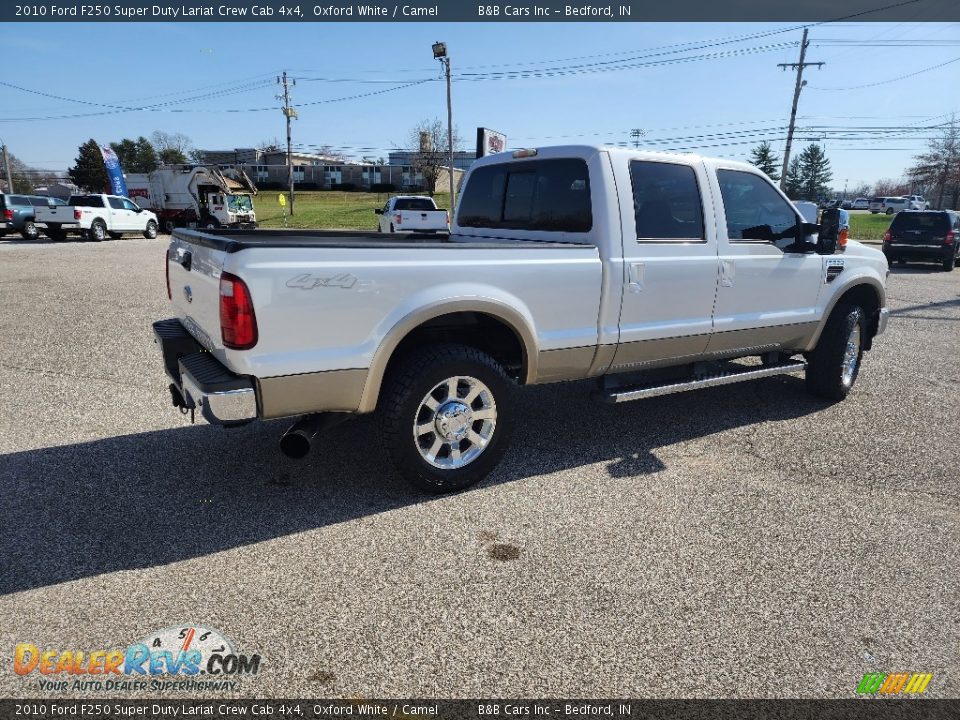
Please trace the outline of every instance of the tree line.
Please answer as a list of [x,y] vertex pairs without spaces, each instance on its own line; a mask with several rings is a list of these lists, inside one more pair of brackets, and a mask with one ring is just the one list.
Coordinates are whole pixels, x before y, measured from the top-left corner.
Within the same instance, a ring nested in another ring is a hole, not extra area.
[[[957,208],[960,203],[960,121],[953,117],[944,123],[938,136],[928,140],[927,150],[914,158],[914,164],[907,169],[904,178],[896,179],[882,178],[872,186],[864,185],[852,187],[847,194],[851,197],[872,196],[901,196],[909,194],[923,194],[934,208]],[[839,192],[831,188],[833,173],[824,149],[813,142],[790,161],[783,187],[790,199],[815,201],[838,196]],[[748,161],[776,181],[780,181],[782,162],[768,141],[764,141],[751,151]]]

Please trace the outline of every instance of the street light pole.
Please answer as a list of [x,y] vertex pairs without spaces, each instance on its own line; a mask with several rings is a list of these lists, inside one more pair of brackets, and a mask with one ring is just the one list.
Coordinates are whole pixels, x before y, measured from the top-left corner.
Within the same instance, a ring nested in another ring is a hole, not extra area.
[[444,67],[446,80],[448,127],[448,167],[450,206],[451,215],[455,207],[454,164],[452,109],[451,66],[445,42],[435,42],[432,47],[434,58],[439,60]]

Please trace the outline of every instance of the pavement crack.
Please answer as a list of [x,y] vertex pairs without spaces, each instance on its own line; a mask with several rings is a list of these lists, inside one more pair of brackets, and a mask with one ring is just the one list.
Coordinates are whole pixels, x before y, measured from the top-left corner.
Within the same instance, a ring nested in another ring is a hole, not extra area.
[[11,370],[49,377],[60,377],[84,380],[96,380],[109,383],[123,387],[127,387],[145,389],[154,389],[152,384],[140,383],[133,383],[113,377],[96,375],[87,375],[67,372],[60,370],[55,371],[23,366],[12,365],[0,362],[0,368],[7,370]]

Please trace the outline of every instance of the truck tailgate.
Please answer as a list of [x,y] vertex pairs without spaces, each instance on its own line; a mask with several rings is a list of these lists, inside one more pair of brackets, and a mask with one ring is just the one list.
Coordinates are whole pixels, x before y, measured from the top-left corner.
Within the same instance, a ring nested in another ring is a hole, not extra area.
[[448,216],[446,210],[427,210],[423,211],[415,210],[401,210],[397,213],[399,216],[399,222],[395,222],[396,228],[405,231],[428,230],[446,230],[448,227]]
[[74,211],[75,207],[62,205],[54,207],[37,207],[35,214],[36,222],[43,223],[72,223],[76,222]]
[[166,258],[172,302],[183,325],[199,343],[223,361],[225,353],[220,330],[220,302],[219,285],[226,253],[220,249],[192,242],[174,231]]

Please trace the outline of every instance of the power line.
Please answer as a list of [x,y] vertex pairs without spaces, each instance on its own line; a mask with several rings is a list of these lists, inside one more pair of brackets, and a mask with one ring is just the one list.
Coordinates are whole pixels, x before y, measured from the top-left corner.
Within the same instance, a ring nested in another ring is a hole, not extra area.
[[817,87],[811,86],[811,89],[825,91],[846,91],[874,87],[895,82],[913,77],[926,72],[947,66],[960,61],[960,56],[951,60],[910,73],[905,75],[890,79],[862,85],[846,87]]

